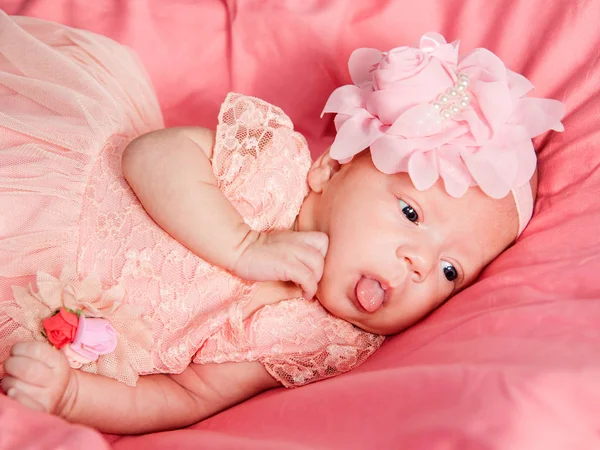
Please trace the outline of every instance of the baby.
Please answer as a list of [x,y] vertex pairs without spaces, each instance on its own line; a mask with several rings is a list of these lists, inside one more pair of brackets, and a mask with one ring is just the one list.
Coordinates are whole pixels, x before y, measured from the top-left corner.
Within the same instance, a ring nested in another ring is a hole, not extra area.
[[432,32],[423,36],[419,48],[399,47],[386,53],[364,48],[352,53],[349,64],[353,83],[333,91],[323,112],[335,113],[336,137],[332,147],[312,163],[306,142],[281,110],[261,100],[230,93],[221,107],[216,131],[193,127],[165,129],[150,85],[131,53],[106,38],[43,21],[0,15],[0,61],[1,111],[0,204],[11,214],[0,229],[0,329],[3,391],[21,404],[111,433],[140,433],[187,426],[275,386],[299,386],[349,371],[370,356],[388,336],[410,327],[456,293],[473,283],[482,269],[517,239],[534,211],[536,157],[531,138],[550,129],[561,130],[562,104],[524,96],[533,86],[523,77],[508,70],[496,56],[481,48],[459,59],[457,45]]

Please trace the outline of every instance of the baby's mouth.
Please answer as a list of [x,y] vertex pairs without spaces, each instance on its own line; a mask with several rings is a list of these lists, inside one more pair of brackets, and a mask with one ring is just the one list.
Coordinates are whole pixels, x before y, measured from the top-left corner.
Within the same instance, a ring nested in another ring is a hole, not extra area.
[[362,276],[357,283],[355,290],[356,296],[360,304],[366,311],[371,313],[377,311],[383,303],[385,299],[386,293],[380,282],[372,278]]

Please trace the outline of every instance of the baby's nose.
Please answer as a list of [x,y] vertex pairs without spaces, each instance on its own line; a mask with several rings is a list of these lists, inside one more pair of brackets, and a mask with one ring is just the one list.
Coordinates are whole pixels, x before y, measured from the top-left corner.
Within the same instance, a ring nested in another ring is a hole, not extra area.
[[433,251],[424,246],[403,246],[398,248],[397,252],[397,257],[402,264],[404,264],[408,272],[412,277],[413,280],[420,283],[425,281],[429,276],[436,265]]

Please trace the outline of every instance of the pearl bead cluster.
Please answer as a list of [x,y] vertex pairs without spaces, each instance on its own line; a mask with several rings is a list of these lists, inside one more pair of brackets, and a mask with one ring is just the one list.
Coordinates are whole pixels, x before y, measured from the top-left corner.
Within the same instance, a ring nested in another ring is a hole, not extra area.
[[469,84],[469,79],[467,75],[459,72],[457,81],[454,85],[438,96],[437,101],[433,103],[434,108],[439,111],[441,116],[445,119],[453,117],[469,105],[470,101],[470,96],[466,91]]

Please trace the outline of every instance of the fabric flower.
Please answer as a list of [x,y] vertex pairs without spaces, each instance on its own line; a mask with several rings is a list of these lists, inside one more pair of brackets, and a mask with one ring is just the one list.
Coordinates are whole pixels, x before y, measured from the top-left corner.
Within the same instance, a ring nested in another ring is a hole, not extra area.
[[[102,317],[112,315],[119,306],[124,295],[124,289],[120,286],[115,286],[108,289],[104,289],[98,274],[91,274],[84,278],[80,278],[76,273],[73,267],[65,267],[58,278],[44,272],[36,273],[37,294],[33,294],[31,287],[27,290],[51,310],[55,310],[62,307],[74,310],[83,310],[86,316]],[[13,291],[15,297],[22,297],[27,292],[20,292],[21,288],[15,287]]]
[[[15,302],[4,307],[6,314],[31,334],[26,338],[43,342],[48,340],[42,332],[42,322],[55,311],[61,308],[73,310],[81,310],[83,319],[86,323],[97,318],[108,318],[111,328],[106,329],[105,339],[97,337],[76,340],[77,332],[72,341],[83,344],[77,348],[92,347],[100,357],[84,358],[79,352],[77,359],[82,365],[82,370],[117,379],[129,385],[135,385],[139,373],[151,372],[153,366],[150,351],[152,343],[152,335],[149,325],[142,316],[142,310],[134,305],[123,303],[124,289],[118,285],[105,289],[96,273],[81,279],[72,265],[63,269],[59,278],[41,271],[36,274],[37,291],[31,286],[11,286]],[[68,344],[69,348],[65,345],[61,350],[74,361],[72,354],[73,344]],[[127,357],[133,352],[139,356],[134,359]],[[25,339],[25,335],[21,329],[19,337]],[[112,348],[114,351],[104,354],[100,353]],[[91,350],[85,355],[92,356]],[[117,337],[115,345],[112,339]]]
[[117,345],[117,334],[115,330],[107,320],[99,318],[88,318],[81,316],[79,320],[79,324],[75,338],[70,347],[72,351],[91,361],[96,361],[100,355],[108,354],[113,352]]
[[478,185],[488,196],[501,199],[512,189],[523,185],[529,181],[535,170],[536,157],[531,138],[550,130],[563,131],[561,119],[564,114],[564,104],[555,100],[525,97],[533,86],[526,78],[509,70],[497,56],[485,49],[476,49],[459,60],[457,42],[449,43],[438,33],[426,33],[421,39],[419,48],[399,47],[387,52],[371,49],[357,49],[349,58],[349,71],[354,84],[341,87],[332,92],[322,113],[336,113],[335,122],[337,134],[330,151],[331,156],[342,163],[348,162],[353,156],[370,147],[373,164],[384,173],[408,172],[415,187],[420,190],[428,189],[441,177],[450,196],[460,197],[472,186]]
[[64,308],[60,308],[56,314],[42,321],[42,324],[49,342],[58,349],[60,349],[66,345],[74,341],[79,321],[78,316],[74,313],[69,311]]

